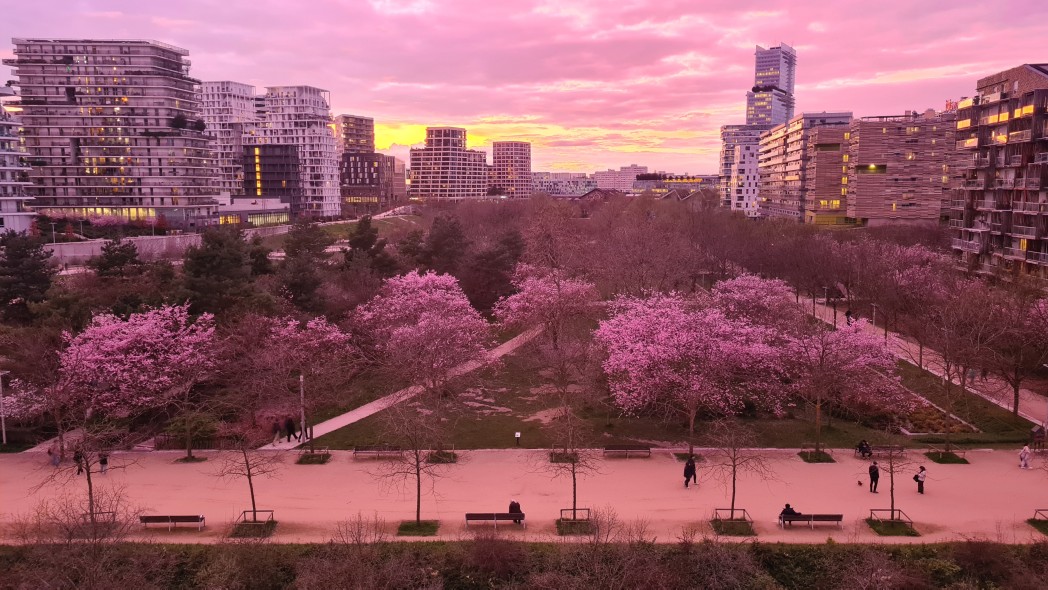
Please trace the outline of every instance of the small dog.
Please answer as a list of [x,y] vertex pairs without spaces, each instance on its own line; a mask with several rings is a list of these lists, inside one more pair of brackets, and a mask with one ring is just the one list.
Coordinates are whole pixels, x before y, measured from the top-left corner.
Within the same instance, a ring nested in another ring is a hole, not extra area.
[[864,483],[860,480],[858,480],[857,483],[857,485],[862,486],[863,484]]

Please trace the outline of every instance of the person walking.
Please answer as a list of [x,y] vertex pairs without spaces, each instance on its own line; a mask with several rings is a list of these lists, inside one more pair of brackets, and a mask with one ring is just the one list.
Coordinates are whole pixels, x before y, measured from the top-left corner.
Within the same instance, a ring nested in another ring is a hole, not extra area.
[[108,453],[103,452],[99,454],[99,459],[98,461],[100,468],[101,475],[107,473],[108,467]]
[[693,456],[689,456],[685,464],[684,471],[684,487],[688,489],[690,481],[695,480],[697,485],[696,466]]
[[76,475],[81,475],[84,471],[84,455],[79,449],[74,452],[73,459],[77,469]]
[[869,472],[870,482],[869,487],[871,493],[878,493],[877,489],[878,487],[880,470],[877,462],[873,461],[869,468]]
[[300,441],[300,437],[295,431],[295,425],[294,421],[292,417],[288,416],[285,420],[284,425],[286,431],[287,437],[287,441],[289,444],[293,435],[296,441]]
[[272,431],[274,435],[273,442],[274,444],[278,443],[281,437],[281,427],[278,419],[273,419],[271,426]]
[[1029,460],[1031,452],[1028,445],[1025,445],[1019,454],[1019,465],[1021,469],[1030,469]]
[[924,486],[927,474],[926,470],[924,466],[920,466],[918,473],[914,475],[914,479],[917,483],[917,492],[920,494],[924,494]]
[[59,466],[61,458],[61,454],[56,442],[50,446],[47,451],[48,457],[49,455],[49,460],[53,467],[57,468]]

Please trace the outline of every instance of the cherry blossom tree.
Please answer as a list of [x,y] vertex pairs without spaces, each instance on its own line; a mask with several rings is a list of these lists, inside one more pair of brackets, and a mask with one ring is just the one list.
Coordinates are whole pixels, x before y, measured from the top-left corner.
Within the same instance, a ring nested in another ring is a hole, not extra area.
[[358,310],[358,318],[373,336],[384,367],[399,381],[418,384],[429,394],[440,393],[452,378],[463,372],[462,365],[485,360],[491,340],[490,326],[470,304],[454,277],[430,272],[423,274],[414,272],[389,279],[377,295]]
[[878,410],[906,411],[913,403],[913,398],[897,383],[895,359],[882,341],[866,331],[866,321],[860,320],[849,326],[843,326],[836,330],[818,324],[808,324],[803,332],[793,340],[788,350],[788,368],[792,375],[794,391],[815,408],[816,452],[821,451],[821,437],[823,410],[826,405],[860,414]]
[[687,419],[690,438],[694,436],[696,419],[701,412],[725,415],[737,414],[748,401],[777,413],[781,412],[782,395],[779,387],[782,363],[776,349],[768,344],[774,334],[769,330],[741,320],[730,319],[719,309],[703,305],[697,300],[671,294],[637,298],[621,298],[614,303],[612,317],[600,323],[595,339],[608,353],[603,365],[615,403],[626,412],[635,413],[647,409],[664,409]]
[[796,326],[802,313],[800,308],[794,300],[794,294],[784,281],[777,279],[764,279],[748,273],[738,277],[717,283],[712,290],[712,303],[723,312],[725,316],[733,320],[740,320],[777,329],[781,331],[788,331]]
[[1000,333],[989,342],[987,358],[983,368],[1001,377],[1012,391],[1012,413],[1018,416],[1021,386],[1032,373],[1040,369],[1048,358],[1048,335],[1045,328],[1048,317],[1048,300],[1040,297],[1041,291],[1025,285],[1012,285],[1010,289],[997,293],[994,315],[996,325],[1000,328]]
[[264,407],[288,413],[296,408],[302,432],[308,432],[309,416],[320,406],[333,400],[338,390],[359,370],[360,356],[349,335],[323,318],[315,318],[302,322],[292,316],[274,317],[251,315],[244,317],[225,341],[226,364],[232,372],[250,419],[254,420],[258,411]]
[[212,349],[214,328],[212,315],[205,314],[192,321],[186,305],[167,306],[131,315],[125,320],[111,314],[96,315],[81,334],[62,333],[63,347],[56,357],[56,372],[50,380],[20,381],[15,389],[16,405],[24,415],[46,414],[52,418],[61,433],[68,429],[85,426],[95,417],[124,418],[172,403],[187,412],[192,388],[214,368]]
[[505,325],[513,327],[542,326],[545,337],[553,348],[557,348],[564,332],[571,323],[592,315],[598,296],[595,286],[590,282],[565,276],[562,271],[555,269],[544,269],[523,264],[518,266],[513,281],[516,293],[499,301],[494,308],[495,317]]

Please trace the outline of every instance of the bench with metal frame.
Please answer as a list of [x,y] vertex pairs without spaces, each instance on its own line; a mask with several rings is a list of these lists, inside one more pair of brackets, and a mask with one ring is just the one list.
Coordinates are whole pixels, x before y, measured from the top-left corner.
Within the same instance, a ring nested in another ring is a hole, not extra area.
[[505,521],[518,522],[526,529],[525,517],[525,513],[465,513],[465,520],[467,528],[471,521],[487,521],[494,522],[496,530],[498,521]]
[[196,524],[198,527],[198,531],[205,527],[205,515],[142,515],[138,518],[146,529],[151,524],[167,524],[169,531],[176,527],[179,524]]

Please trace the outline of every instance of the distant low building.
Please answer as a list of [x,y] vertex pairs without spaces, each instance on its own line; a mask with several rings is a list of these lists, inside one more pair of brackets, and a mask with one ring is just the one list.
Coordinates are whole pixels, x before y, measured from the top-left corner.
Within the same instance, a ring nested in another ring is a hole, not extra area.
[[622,167],[618,170],[610,170],[594,172],[593,177],[596,182],[597,188],[615,190],[626,192],[631,191],[638,175],[648,173],[648,168],[645,166],[639,166],[634,164]]
[[532,172],[532,186],[533,193],[542,193],[557,196],[579,196],[597,188],[596,180],[584,173],[564,172]]

